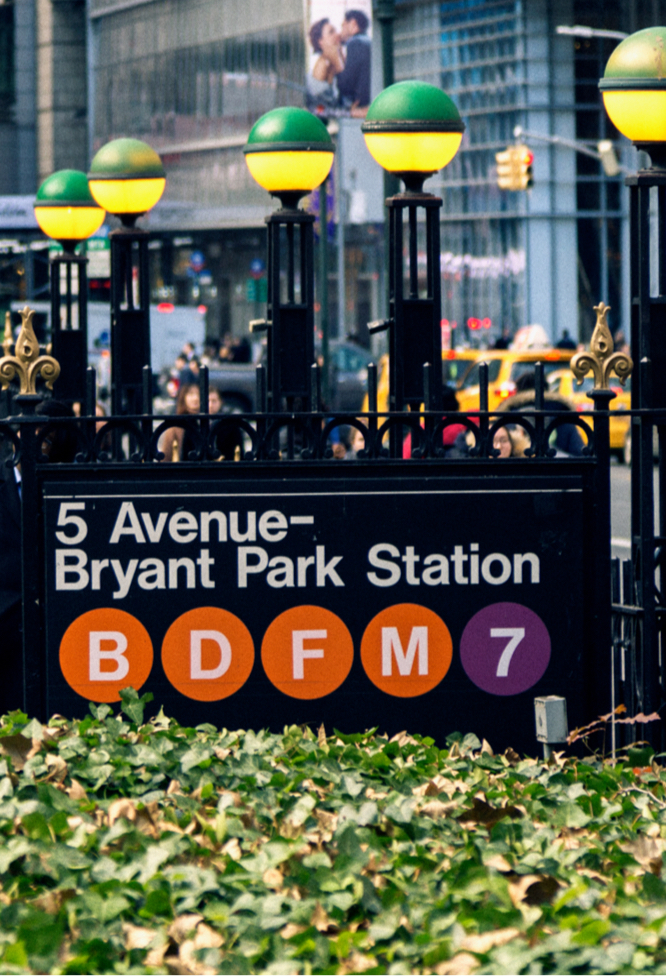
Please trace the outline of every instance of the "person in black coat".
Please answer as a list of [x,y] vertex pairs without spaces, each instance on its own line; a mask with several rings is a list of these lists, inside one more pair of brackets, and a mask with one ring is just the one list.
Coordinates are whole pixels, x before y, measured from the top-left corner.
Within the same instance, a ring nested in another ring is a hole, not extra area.
[[370,102],[371,50],[370,39],[366,33],[369,25],[368,17],[360,10],[348,10],[345,15],[340,36],[346,46],[345,67],[336,77],[339,94],[343,106],[351,109],[353,113],[364,114]]

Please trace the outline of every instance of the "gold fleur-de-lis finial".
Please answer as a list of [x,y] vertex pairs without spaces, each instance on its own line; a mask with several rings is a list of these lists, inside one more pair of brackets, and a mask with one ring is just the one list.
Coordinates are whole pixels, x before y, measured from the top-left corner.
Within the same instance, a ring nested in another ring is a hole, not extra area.
[[594,376],[594,390],[608,390],[611,372],[615,372],[622,386],[633,369],[633,361],[627,354],[619,351],[615,353],[613,338],[607,323],[607,314],[611,309],[602,302],[593,308],[597,314],[596,323],[590,343],[590,352],[582,351],[574,355],[570,364],[572,370],[580,383],[588,372],[592,371]]
[[26,306],[20,313],[22,321],[21,329],[15,344],[14,355],[8,355],[7,334],[7,321],[5,328],[5,340],[3,344],[4,355],[0,360],[0,384],[4,390],[17,375],[20,383],[20,394],[37,394],[36,383],[38,376],[42,376],[48,389],[52,389],[53,384],[60,374],[60,365],[52,356],[40,355],[39,345],[31,322],[35,311]]

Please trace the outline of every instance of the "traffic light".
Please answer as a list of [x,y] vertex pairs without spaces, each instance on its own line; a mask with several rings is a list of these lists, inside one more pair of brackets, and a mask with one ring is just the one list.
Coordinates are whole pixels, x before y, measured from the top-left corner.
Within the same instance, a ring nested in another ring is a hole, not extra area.
[[509,146],[506,150],[495,155],[497,166],[497,181],[499,188],[512,191],[528,189],[533,184],[532,171],[533,153],[523,144]]
[[509,190],[513,190],[517,189],[518,170],[517,169],[517,159],[514,151],[516,147],[510,146],[505,151],[497,153],[495,157],[497,165],[497,181],[499,189]]
[[533,183],[532,166],[534,156],[527,146],[521,144],[513,148],[518,158],[519,177],[517,189],[527,189],[531,187]]

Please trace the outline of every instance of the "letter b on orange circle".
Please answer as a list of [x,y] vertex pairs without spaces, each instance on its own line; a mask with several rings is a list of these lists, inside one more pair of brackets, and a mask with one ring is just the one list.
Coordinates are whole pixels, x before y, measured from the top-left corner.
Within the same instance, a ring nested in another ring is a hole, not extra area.
[[412,604],[401,604],[389,607],[377,614],[367,626],[361,642],[361,658],[364,669],[370,680],[381,690],[395,697],[415,697],[430,691],[439,684],[449,670],[452,658],[452,641],[448,628],[439,616],[427,608]]
[[148,678],[153,665],[153,648],[149,634],[137,618],[123,610],[112,608],[100,608],[85,613],[72,622],[64,634],[60,646],[60,667],[66,681],[76,693],[91,701],[110,703],[120,701],[120,689],[131,686],[138,690]]
[[353,643],[350,632],[342,620],[334,613],[324,608],[313,606],[299,606],[283,612],[270,625],[264,636],[261,653],[264,670],[271,683],[282,692],[291,697],[301,699],[316,699],[332,693],[343,683],[350,671],[353,661]]
[[244,685],[251,673],[255,657],[253,640],[245,624],[232,613],[216,607],[202,607],[183,613],[168,629],[162,645],[162,665],[168,680],[182,694],[197,701],[217,701],[233,695]]

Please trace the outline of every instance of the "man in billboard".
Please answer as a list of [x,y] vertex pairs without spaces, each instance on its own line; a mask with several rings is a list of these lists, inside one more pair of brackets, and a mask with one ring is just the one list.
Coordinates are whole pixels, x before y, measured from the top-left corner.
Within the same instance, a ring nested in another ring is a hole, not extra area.
[[371,43],[367,33],[369,25],[369,19],[363,11],[351,9],[345,13],[340,33],[340,39],[345,48],[345,57],[344,68],[337,76],[336,80],[342,106],[349,109],[352,116],[364,117],[370,102]]

